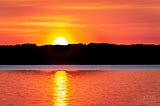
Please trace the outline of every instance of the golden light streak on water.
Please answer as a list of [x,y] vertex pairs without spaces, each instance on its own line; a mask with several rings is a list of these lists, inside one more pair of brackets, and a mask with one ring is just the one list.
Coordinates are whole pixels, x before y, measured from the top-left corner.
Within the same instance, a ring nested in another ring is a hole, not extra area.
[[54,105],[52,106],[68,106],[68,77],[66,72],[64,71],[58,71],[54,74],[53,81],[54,85],[53,90],[54,90],[53,95],[53,101]]

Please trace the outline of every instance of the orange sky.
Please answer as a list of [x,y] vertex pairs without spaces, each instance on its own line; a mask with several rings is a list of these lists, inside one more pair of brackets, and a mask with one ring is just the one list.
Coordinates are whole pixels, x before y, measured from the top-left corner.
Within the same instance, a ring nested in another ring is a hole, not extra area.
[[65,37],[71,43],[88,43],[92,42],[101,43],[114,43],[118,44],[145,43],[160,44],[160,0],[0,0],[0,45],[6,45],[22,43],[35,43],[39,45],[48,44],[53,44],[54,39],[59,36]]

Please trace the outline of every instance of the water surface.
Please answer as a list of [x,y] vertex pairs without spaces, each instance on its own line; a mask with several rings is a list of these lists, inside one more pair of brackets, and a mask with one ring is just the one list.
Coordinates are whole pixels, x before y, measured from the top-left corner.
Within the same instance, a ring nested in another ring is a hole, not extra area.
[[19,70],[0,70],[0,105],[3,106],[160,106],[160,70],[142,70],[140,71],[135,69],[129,70],[125,70],[119,69],[121,70],[90,70],[84,71],[76,70],[78,71],[62,70],[50,70],[46,71],[42,70],[23,70],[25,71]]

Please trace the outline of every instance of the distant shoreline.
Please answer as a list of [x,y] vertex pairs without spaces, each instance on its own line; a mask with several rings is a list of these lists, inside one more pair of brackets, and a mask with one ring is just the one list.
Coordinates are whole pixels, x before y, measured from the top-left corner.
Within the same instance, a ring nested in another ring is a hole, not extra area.
[[71,71],[82,70],[87,71],[92,70],[99,71],[97,70],[104,71],[114,71],[119,70],[123,71],[128,70],[146,71],[146,70],[155,71],[160,70],[160,65],[0,65],[0,71],[7,70],[5,71],[14,70],[18,70],[22,71],[24,70],[39,71],[37,70],[42,71],[40,70],[45,71],[60,70]]
[[64,45],[50,45],[38,46],[34,44],[26,44],[10,46],[0,46],[0,65],[54,65],[105,65],[160,65],[160,45],[150,45],[136,44],[126,45],[106,44],[102,43],[102,44],[91,43],[87,45],[85,44],[71,44],[63,46]]

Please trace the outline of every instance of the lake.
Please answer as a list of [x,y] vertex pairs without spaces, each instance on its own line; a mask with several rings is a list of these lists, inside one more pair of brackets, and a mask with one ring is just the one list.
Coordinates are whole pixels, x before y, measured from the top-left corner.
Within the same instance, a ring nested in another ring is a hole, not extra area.
[[0,65],[0,106],[160,106],[160,65]]

